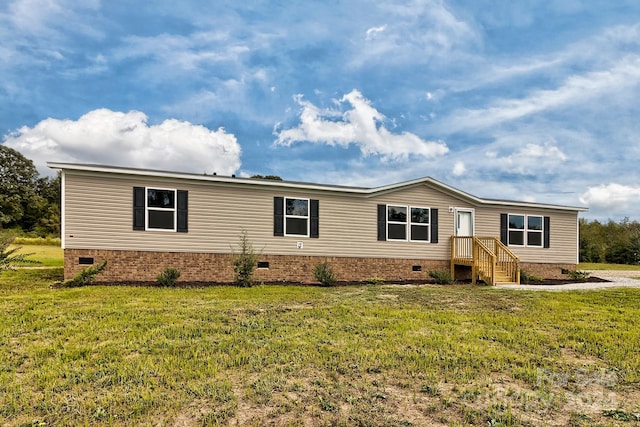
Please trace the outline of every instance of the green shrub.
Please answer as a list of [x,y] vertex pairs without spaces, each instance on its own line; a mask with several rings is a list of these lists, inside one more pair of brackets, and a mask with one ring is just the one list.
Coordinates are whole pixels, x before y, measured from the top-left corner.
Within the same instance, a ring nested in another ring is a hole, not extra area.
[[105,269],[107,264],[107,260],[104,260],[102,263],[85,268],[82,270],[72,278],[57,284],[57,286],[66,288],[71,287],[80,287],[88,285],[95,281],[95,278]]
[[258,256],[255,251],[246,231],[243,231],[240,236],[240,241],[239,245],[240,253],[235,258],[233,262],[235,277],[235,283],[241,287],[251,287],[254,283],[253,275],[258,261]]
[[534,283],[541,282],[544,280],[538,276],[529,273],[523,270],[521,270],[520,277],[522,283]]
[[331,286],[335,284],[337,280],[334,272],[330,265],[325,261],[318,264],[314,267],[314,278],[323,286]]
[[170,287],[175,286],[176,283],[181,274],[179,270],[171,267],[165,269],[165,270],[156,277],[157,281],[160,286]]
[[434,279],[437,284],[449,284],[453,283],[453,280],[451,276],[450,271],[446,270],[432,270],[428,272],[429,276]]
[[562,274],[568,275],[572,280],[584,280],[589,278],[590,277],[590,273],[585,271],[571,270],[562,268],[564,269],[561,270]]

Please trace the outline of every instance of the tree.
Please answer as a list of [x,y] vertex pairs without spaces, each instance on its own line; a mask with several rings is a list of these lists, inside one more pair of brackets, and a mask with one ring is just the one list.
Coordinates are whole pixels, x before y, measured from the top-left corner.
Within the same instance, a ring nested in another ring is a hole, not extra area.
[[249,239],[248,234],[244,229],[240,235],[239,244],[240,253],[234,257],[233,264],[236,284],[241,287],[252,287],[254,282],[253,276],[258,260],[258,255],[255,251],[252,243]]
[[38,173],[32,161],[26,158],[21,154],[15,150],[0,143],[0,229],[7,224],[16,224],[22,219],[29,204],[30,199],[36,194],[36,182],[38,177]]

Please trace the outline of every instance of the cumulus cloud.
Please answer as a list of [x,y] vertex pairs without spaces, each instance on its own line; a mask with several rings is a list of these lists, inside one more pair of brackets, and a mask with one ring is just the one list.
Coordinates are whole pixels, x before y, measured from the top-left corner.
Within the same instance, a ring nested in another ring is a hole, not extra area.
[[52,173],[46,166],[46,161],[93,163],[181,171],[217,173],[228,175],[236,172],[240,166],[241,149],[234,135],[225,132],[223,128],[213,131],[203,126],[173,119],[169,119],[157,125],[147,125],[147,115],[139,111],[117,112],[106,109],[98,109],[87,113],[75,121],[49,118],[40,122],[32,128],[25,126],[3,137],[3,144],[15,149],[33,161],[40,172],[44,174]]
[[326,109],[322,110],[308,101],[303,100],[301,94],[295,98],[297,103],[303,107],[300,116],[300,123],[297,127],[274,132],[277,136],[276,144],[288,146],[296,142],[308,142],[346,147],[352,144],[357,144],[364,156],[375,155],[380,155],[383,160],[392,160],[407,159],[411,156],[430,158],[446,154],[448,150],[447,146],[442,142],[427,141],[412,133],[406,132],[395,134],[390,131],[381,123],[386,117],[373,107],[370,102],[358,90],[353,90],[337,101],[338,106],[347,103],[352,107],[345,111],[338,109]]
[[640,199],[640,185],[631,186],[614,183],[609,183],[591,187],[579,197],[581,202],[597,209],[601,208],[610,209],[624,209],[631,203]]

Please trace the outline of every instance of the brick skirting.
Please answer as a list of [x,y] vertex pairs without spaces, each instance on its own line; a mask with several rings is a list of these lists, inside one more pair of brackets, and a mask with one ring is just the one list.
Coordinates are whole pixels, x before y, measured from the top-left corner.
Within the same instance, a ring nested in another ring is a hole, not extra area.
[[521,271],[537,276],[544,279],[567,279],[569,276],[562,274],[561,269],[576,270],[577,266],[576,264],[553,264],[531,263],[527,263],[521,262],[520,267]]
[[[153,282],[164,269],[170,267],[181,270],[180,282],[228,283],[234,282],[233,254],[170,252],[64,249],[65,266],[64,271],[65,279],[71,278],[89,264],[80,264],[80,257],[85,263],[92,261],[97,264],[107,259],[107,268],[98,276],[98,281],[115,283],[122,282]],[[386,281],[411,281],[427,279],[429,270],[449,269],[449,261],[432,261],[416,259],[361,258],[267,255],[258,257],[261,264],[268,263],[268,268],[255,268],[255,280],[266,282],[314,282],[313,270],[316,265],[324,261],[329,263],[339,281],[365,281],[372,278],[380,278]]]
[[[158,274],[168,267],[176,268],[182,273],[178,282],[223,283],[230,283],[234,281],[233,263],[234,255],[209,253],[131,251],[72,249],[64,249],[64,272],[65,280],[72,277],[92,262],[98,264],[104,260],[108,261],[106,269],[98,277],[98,282],[119,283],[155,282]],[[378,277],[388,282],[427,280],[429,270],[449,270],[451,264],[447,260],[331,257],[264,255],[259,258],[261,264],[269,267],[255,268],[255,280],[269,283],[280,282],[314,282],[313,269],[319,263],[325,261],[329,263],[339,281],[347,281],[359,282]],[[560,278],[560,268],[576,269],[574,264],[527,264],[522,265],[523,270],[544,278]],[[459,270],[457,266],[456,279],[463,279],[471,275]]]

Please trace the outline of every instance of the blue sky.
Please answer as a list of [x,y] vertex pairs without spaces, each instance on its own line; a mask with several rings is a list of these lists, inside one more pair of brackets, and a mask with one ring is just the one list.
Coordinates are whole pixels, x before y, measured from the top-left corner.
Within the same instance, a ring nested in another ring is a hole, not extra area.
[[116,0],[11,0],[0,3],[0,140],[33,160],[43,174],[48,174],[45,161],[82,162],[221,174],[278,174],[285,179],[348,185],[378,186],[428,175],[480,197],[590,206],[587,218],[640,218],[640,1],[594,1],[429,0],[401,1],[170,1],[136,2]]

